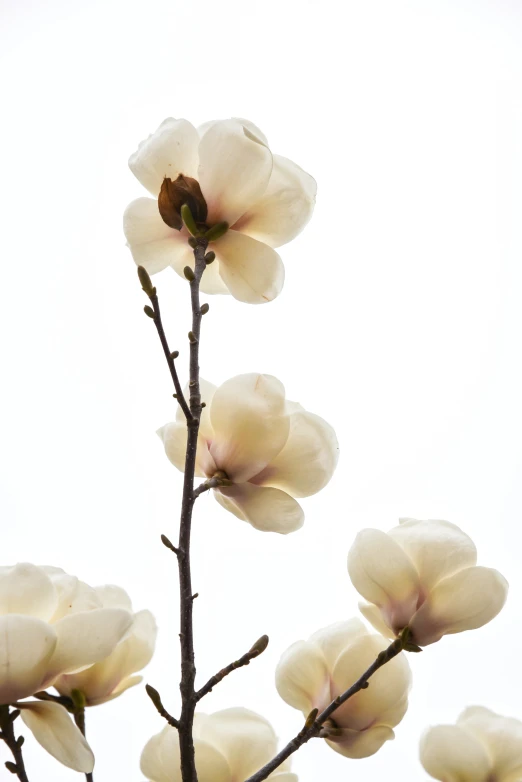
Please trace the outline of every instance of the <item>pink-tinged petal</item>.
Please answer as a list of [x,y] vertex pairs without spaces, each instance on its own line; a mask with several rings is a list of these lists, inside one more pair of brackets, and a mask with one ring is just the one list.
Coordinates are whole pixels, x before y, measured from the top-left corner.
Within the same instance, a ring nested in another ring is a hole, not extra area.
[[285,412],[285,388],[274,376],[252,373],[236,376],[226,381],[214,393],[210,413],[210,419],[214,434],[214,439],[210,447],[210,452],[218,468],[225,471],[229,478],[235,482],[243,482],[258,474],[283,448],[287,440],[289,432],[289,419]]
[[249,523],[258,530],[288,534],[299,529],[304,524],[304,514],[300,505],[289,495],[277,489],[266,487],[258,487],[248,483],[245,483],[215,490],[214,494],[218,502],[227,510],[231,512],[238,518]]
[[490,621],[500,612],[507,598],[508,583],[498,571],[483,567],[477,566],[465,569],[441,581],[433,590],[418,611],[410,625],[416,643],[423,646],[436,642],[444,635],[456,633],[481,627]]
[[306,715],[314,708],[324,709],[330,702],[330,675],[326,660],[320,648],[315,644],[308,641],[298,641],[288,648],[281,658],[277,666],[275,677],[277,691],[282,699],[292,707],[301,711]]
[[484,744],[462,727],[455,725],[440,725],[428,729],[421,738],[420,747],[420,760],[425,770],[430,776],[443,782],[486,782],[490,778],[491,764],[489,756]]
[[320,648],[330,670],[332,671],[341,653],[359,637],[368,635],[368,631],[362,622],[357,617],[353,619],[332,624],[316,632],[310,637],[309,641]]
[[381,610],[375,605],[371,603],[366,603],[360,602],[358,606],[360,611],[365,619],[372,625],[374,629],[386,638],[392,639],[395,638],[395,633],[385,622]]
[[458,571],[476,565],[477,553],[475,544],[460,528],[450,522],[437,520],[419,521],[412,519],[401,519],[400,524],[388,533],[405,551],[416,567],[423,589],[427,591],[440,581]]
[[202,136],[199,146],[199,168],[197,177],[208,206],[208,222],[211,224],[225,221],[232,225],[261,197],[267,187],[272,170],[272,155],[265,143],[248,128],[235,120],[224,120],[213,123]]
[[190,177],[196,177],[198,161],[198,152],[199,136],[197,130],[187,120],[168,118],[161,123],[156,131],[145,140],[139,144],[138,150],[129,158],[129,167],[141,184],[154,196],[158,196],[164,177],[175,180],[180,173]]
[[44,620],[49,620],[57,608],[58,602],[58,596],[52,581],[44,569],[28,563],[20,563],[15,566],[4,570],[0,574],[0,614],[16,614],[29,615]]
[[216,253],[219,264],[219,274],[230,293],[239,301],[251,304],[261,304],[271,301],[277,297],[283,288],[285,275],[284,267],[280,257],[272,248],[265,244],[234,230],[228,230],[221,238],[211,244]]
[[459,726],[471,733],[483,743],[493,761],[492,765],[493,769],[492,777],[500,779],[504,782],[516,782],[522,778],[522,722],[516,719],[499,715],[489,709],[478,706],[467,707],[457,721]]
[[234,229],[246,234],[273,247],[278,247],[294,239],[304,228],[310,219],[314,210],[317,188],[316,180],[291,161],[278,155],[274,155],[272,173],[266,190],[262,196],[234,225]]
[[45,750],[66,767],[85,774],[92,773],[94,766],[94,756],[86,740],[74,723],[65,708],[58,704],[45,701],[17,704],[21,711],[21,717],[36,739]]
[[342,735],[334,740],[326,740],[326,743],[334,750],[345,757],[356,759],[360,759],[372,756],[381,748],[386,741],[395,739],[395,735],[393,730],[387,726],[383,725],[375,725],[363,731],[359,731],[347,729],[342,729]]
[[252,483],[279,488],[297,498],[310,496],[318,492],[327,485],[333,474],[339,457],[339,448],[335,432],[329,424],[317,415],[302,410],[290,415],[290,432],[285,446],[260,474],[253,478]]
[[[186,423],[168,423],[157,431],[157,433],[163,443],[167,457],[176,468],[184,473],[187,439],[187,430]],[[196,477],[211,477],[217,470],[216,464],[209,451],[206,439],[202,435],[198,435],[198,441],[196,459],[196,468],[195,473]]]
[[123,227],[129,248],[136,265],[141,265],[152,275],[170,266],[182,277],[185,266],[194,264],[193,252],[187,242],[187,238],[185,234],[172,229],[163,222],[158,210],[157,202],[149,198],[140,198],[130,203],[125,211],[123,221]]
[[200,738],[218,750],[226,759],[234,780],[245,780],[272,759],[277,752],[277,740],[274,730],[268,721],[256,713],[244,708],[230,708],[210,714],[201,729]]
[[32,695],[41,689],[49,663],[57,643],[56,633],[50,625],[37,618],[11,614],[0,617],[0,704],[7,704]]

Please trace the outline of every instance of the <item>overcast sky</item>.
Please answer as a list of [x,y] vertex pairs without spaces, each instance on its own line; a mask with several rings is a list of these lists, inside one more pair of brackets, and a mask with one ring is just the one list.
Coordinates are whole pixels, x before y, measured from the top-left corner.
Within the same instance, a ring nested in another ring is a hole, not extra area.
[[[175,712],[178,698],[177,579],[175,558],[159,543],[160,532],[175,537],[182,478],[167,460],[155,430],[175,416],[169,377],[120,226],[123,207],[144,192],[127,167],[128,155],[168,115],[197,122],[234,115],[251,119],[267,133],[272,150],[296,161],[319,181],[316,214],[302,236],[281,251],[287,274],[284,291],[275,302],[254,308],[227,297],[212,298],[201,341],[202,376],[215,383],[249,370],[274,374],[284,382],[288,396],[334,424],[342,451],[337,473],[327,489],[305,502],[304,529],[285,538],[256,531],[229,515],[208,495],[198,501],[193,535],[197,666],[200,682],[242,653],[264,632],[271,644],[261,659],[225,680],[202,704],[206,711],[241,705],[263,713],[286,742],[302,724],[302,717],[279,699],[273,684],[274,665],[290,643],[357,612],[357,596],[346,574],[346,553],[357,531],[367,525],[389,530],[400,516],[449,519],[471,534],[479,549],[479,563],[498,568],[512,584],[503,614],[482,630],[447,638],[410,659],[414,678],[410,709],[395,737],[369,760],[347,761],[316,739],[294,757],[300,782],[376,782],[427,778],[417,759],[419,735],[428,724],[453,721],[465,706],[477,703],[521,719],[522,593],[522,415],[521,410],[522,6],[518,0],[220,0],[0,0],[2,96],[0,139],[2,381],[0,479],[3,564],[30,561],[60,566],[92,584],[112,582],[127,588],[137,609],[151,608],[160,626],[157,653],[145,675]],[[140,687],[87,714],[89,739],[97,757],[95,782],[140,782],[139,757],[143,745],[163,724]],[[169,269],[156,278],[170,339],[186,378],[188,287]],[[58,765],[28,736],[24,750],[31,782],[73,780],[76,774]]]

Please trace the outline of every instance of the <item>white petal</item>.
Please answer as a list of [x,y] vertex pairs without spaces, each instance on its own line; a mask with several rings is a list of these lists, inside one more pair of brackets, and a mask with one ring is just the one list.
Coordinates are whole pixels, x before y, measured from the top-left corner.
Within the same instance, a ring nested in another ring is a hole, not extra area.
[[[183,473],[185,469],[185,464],[187,437],[187,430],[186,423],[169,423],[159,429],[157,433],[164,445],[166,455],[173,465]],[[215,474],[217,467],[209,451],[206,439],[202,435],[198,435],[198,440],[196,458],[196,469],[195,473],[196,477],[210,477]]]
[[271,301],[277,297],[283,288],[285,275],[284,267],[280,257],[277,252],[266,244],[234,230],[228,230],[221,238],[212,243],[212,248],[216,253],[219,264],[219,274],[227,288],[234,298],[245,303],[256,304],[262,304]]
[[[249,120],[243,118],[234,117],[225,119],[231,120],[245,127],[255,136],[259,139],[267,146],[269,146],[266,135],[261,131],[259,127]],[[208,121],[198,126],[198,132],[201,138],[214,124],[224,121],[222,120],[214,120]]]
[[474,706],[466,709],[460,716],[458,720],[458,725],[469,731],[475,736],[480,739],[493,759],[493,776],[506,782],[514,782],[522,777],[522,722],[516,719],[499,715],[483,707]]
[[459,527],[446,521],[433,520],[427,521],[419,521],[412,519],[403,519],[400,524],[388,533],[405,551],[415,565],[424,589],[429,589],[442,579],[458,571],[476,564],[477,552],[473,541]]
[[0,616],[0,704],[6,704],[32,695],[42,687],[46,672],[57,642],[56,634],[53,627],[39,619],[18,615]]
[[181,277],[185,266],[194,264],[193,252],[187,242],[187,234],[172,229],[163,222],[158,210],[157,202],[149,198],[139,198],[129,204],[124,214],[123,227],[130,251],[136,264],[144,266],[151,275],[171,266]]
[[362,635],[368,635],[368,631],[362,622],[357,617],[347,621],[334,623],[316,632],[310,637],[309,641],[319,647],[323,654],[330,670],[332,670],[340,654],[357,638]]
[[210,714],[202,727],[201,734],[201,739],[216,748],[227,760],[233,779],[244,780],[265,765],[277,753],[277,739],[274,731],[270,723],[258,714],[243,708],[231,708]]
[[499,571],[478,566],[465,569],[441,581],[432,591],[415,616],[410,626],[414,634],[415,642],[422,646],[435,642],[446,634],[451,634],[481,627],[490,621],[500,612],[507,598],[508,584]]
[[284,772],[280,773],[276,771],[266,779],[272,779],[277,781],[275,782],[298,782],[298,778],[296,774],[288,772]]
[[231,512],[238,518],[249,523],[258,530],[286,534],[296,531],[304,524],[304,514],[300,505],[289,495],[277,489],[266,487],[258,487],[249,483],[245,483],[213,491],[217,501],[227,510]]
[[364,618],[382,635],[386,638],[393,639],[395,635],[394,631],[390,629],[384,621],[382,612],[375,604],[360,602],[358,606]]
[[165,177],[175,180],[180,173],[195,178],[197,169],[199,136],[197,130],[187,120],[168,118],[161,123],[156,131],[144,141],[140,143],[138,149],[129,159],[129,167],[140,182],[151,194],[157,196],[160,191],[162,182]]
[[300,233],[311,218],[315,204],[317,185],[316,181],[292,161],[274,154],[272,174],[265,192],[259,200],[239,219],[234,228],[273,247],[278,247],[292,240]]
[[226,221],[231,225],[255,203],[266,190],[272,170],[272,155],[266,144],[249,129],[234,120],[224,120],[213,123],[202,137],[199,146],[199,159],[198,180],[208,206],[208,224]]
[[258,473],[281,451],[287,440],[289,431],[289,419],[285,412],[285,387],[273,376],[252,373],[234,377],[222,384],[215,392],[211,405],[210,418],[214,436],[210,451],[218,468],[224,470],[230,479],[236,482],[246,481]]
[[101,602],[101,607],[108,608],[122,608],[128,611],[132,611],[132,603],[129,596],[124,589],[116,585],[109,584],[95,587],[95,591]]
[[306,715],[314,708],[322,709],[330,703],[330,676],[326,660],[319,646],[309,641],[297,641],[282,656],[277,666],[275,676],[276,687],[279,694],[284,701],[294,708],[298,709]]
[[[200,387],[201,401],[206,404],[201,413],[199,433],[206,440],[211,442],[214,438],[214,431],[211,423],[210,414],[211,404],[217,387],[213,384],[200,377]],[[176,422],[185,424],[185,416],[179,404],[176,413]],[[186,400],[189,402],[190,390],[188,382],[183,391]]]
[[272,486],[283,490],[295,497],[307,497],[320,491],[330,480],[337,464],[339,453],[339,447],[334,430],[328,423],[318,416],[304,410],[290,415],[290,432],[286,443],[281,451],[253,481],[259,485]]
[[369,757],[375,754],[382,746],[386,741],[395,739],[395,735],[393,730],[387,726],[381,725],[377,725],[363,731],[356,731],[348,729],[344,729],[341,737],[335,740],[325,740],[330,747],[343,756],[354,759],[359,759]]
[[58,704],[45,701],[19,704],[18,705],[21,710],[21,717],[36,739],[45,750],[66,767],[85,774],[92,772],[94,767],[94,756],[87,742],[72,720],[65,708]]
[[20,563],[15,566],[7,569],[0,573],[0,614],[23,614],[46,620],[51,618],[58,604],[58,597],[51,579],[43,569],[28,563]]
[[421,738],[420,747],[420,760],[427,773],[442,782],[485,782],[489,777],[491,769],[488,754],[483,744],[464,729],[458,726],[448,725],[440,725],[427,730]]
[[67,615],[102,607],[101,600],[95,589],[75,577],[64,574],[57,574],[51,577],[58,596],[58,605],[50,623],[54,624],[60,619]]
[[[140,766],[143,774],[152,782],[181,782],[179,743],[177,731],[168,725],[161,733],[153,737],[146,745],[142,753]],[[194,739],[197,774],[199,782],[232,782],[230,770],[226,761],[222,754],[211,745],[199,739]]]
[[386,534],[376,529],[367,529],[359,532],[348,554],[348,572],[355,588],[368,601],[374,603],[382,609],[385,622],[396,632],[406,626],[415,612],[419,593],[419,580],[414,565],[399,545]]

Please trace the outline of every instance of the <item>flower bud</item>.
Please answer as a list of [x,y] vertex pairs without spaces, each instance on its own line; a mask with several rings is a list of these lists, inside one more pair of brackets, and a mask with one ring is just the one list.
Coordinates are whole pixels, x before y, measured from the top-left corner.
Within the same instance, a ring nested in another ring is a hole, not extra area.
[[207,205],[198,182],[192,178],[179,174],[175,181],[165,177],[162,183],[158,199],[158,208],[163,221],[170,227],[177,230],[181,230],[183,223],[181,212],[183,205],[187,206],[193,218],[196,223],[204,223],[207,217]]

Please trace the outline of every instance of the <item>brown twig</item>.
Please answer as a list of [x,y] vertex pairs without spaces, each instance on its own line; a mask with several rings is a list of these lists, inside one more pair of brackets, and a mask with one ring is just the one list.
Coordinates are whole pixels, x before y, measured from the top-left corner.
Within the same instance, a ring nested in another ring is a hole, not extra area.
[[148,684],[147,684],[145,688],[148,695],[160,715],[166,720],[168,724],[177,729],[179,729],[179,721],[168,712],[163,705],[159,692],[155,688]]
[[24,742],[23,735],[16,738],[13,724],[21,712],[17,709],[10,712],[9,706],[0,706],[0,739],[3,740],[13,755],[14,762],[8,761],[4,764],[10,772],[16,775],[21,782],[29,782],[23,759],[22,750],[22,746]]
[[193,492],[193,500],[196,500],[202,493],[221,486],[232,486],[232,481],[228,479],[224,472],[220,472],[208,479],[199,485]]
[[[80,690],[74,689],[71,692],[72,713],[76,725],[84,737],[85,739],[86,735],[85,712],[86,700],[85,695]],[[85,773],[86,782],[93,782],[94,777],[92,772],[88,773]]]
[[267,635],[264,635],[256,641],[256,642],[247,653],[221,670],[207,681],[207,682],[201,689],[196,692],[196,702],[200,700],[206,695],[212,691],[213,687],[224,679],[228,675],[239,668],[248,665],[251,661],[257,657],[267,648],[269,640]]

